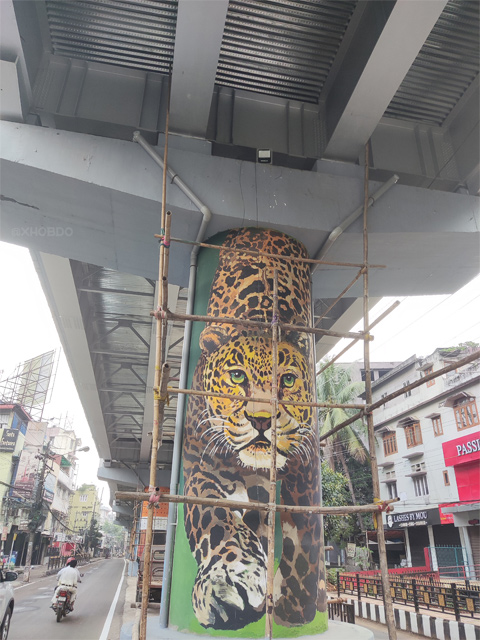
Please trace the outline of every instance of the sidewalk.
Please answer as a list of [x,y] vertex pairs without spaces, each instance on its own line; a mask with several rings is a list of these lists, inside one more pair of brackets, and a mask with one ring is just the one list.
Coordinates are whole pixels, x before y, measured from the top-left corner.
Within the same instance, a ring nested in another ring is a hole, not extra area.
[[[455,639],[470,640],[480,640],[480,619],[463,617],[460,623],[456,622],[453,614],[424,610],[416,614],[413,607],[406,605],[394,603],[394,611],[396,626],[399,630],[439,640],[451,640]],[[123,624],[120,640],[138,640],[140,619],[140,605],[135,602],[137,577],[126,576],[127,583],[123,616]],[[363,620],[370,620],[386,629],[384,608],[381,600],[370,598],[364,598],[359,602],[349,596],[344,596],[346,601],[354,603],[356,620],[360,627]],[[160,630],[158,618],[159,614],[159,604],[153,603],[148,606],[147,617],[147,640],[159,640],[165,638],[171,639],[173,632],[168,630]],[[336,597],[336,593],[330,593],[329,597]],[[185,638],[184,633],[178,637]]]

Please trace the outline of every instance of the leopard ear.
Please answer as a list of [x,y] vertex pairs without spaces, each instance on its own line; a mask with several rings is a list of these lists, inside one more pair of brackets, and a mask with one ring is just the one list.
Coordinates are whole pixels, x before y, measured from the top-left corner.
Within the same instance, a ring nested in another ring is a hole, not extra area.
[[212,325],[206,327],[200,334],[199,343],[202,350],[210,354],[228,341],[228,336],[226,331],[217,326],[210,326]]

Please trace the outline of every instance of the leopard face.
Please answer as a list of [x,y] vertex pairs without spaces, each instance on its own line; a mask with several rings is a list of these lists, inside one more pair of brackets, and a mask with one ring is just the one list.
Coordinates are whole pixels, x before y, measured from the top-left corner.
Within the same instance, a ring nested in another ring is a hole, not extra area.
[[[235,458],[242,466],[254,469],[268,469],[271,463],[272,414],[272,349],[271,338],[267,335],[250,335],[238,334],[219,346],[206,360],[203,376],[203,387],[207,391],[238,396],[244,396],[245,400],[211,397],[207,399],[208,415],[203,424],[208,425],[204,433],[205,452],[210,454],[215,451],[227,458]],[[312,408],[279,404],[276,419],[277,447],[276,465],[281,470],[291,456],[303,457],[306,463],[313,457],[312,420]],[[306,402],[311,396],[311,389],[308,380],[308,364],[306,356],[294,345],[284,340],[278,343],[277,396],[279,401]],[[212,340],[212,330],[206,329],[203,336],[203,344]],[[251,399],[266,399],[266,404]]]

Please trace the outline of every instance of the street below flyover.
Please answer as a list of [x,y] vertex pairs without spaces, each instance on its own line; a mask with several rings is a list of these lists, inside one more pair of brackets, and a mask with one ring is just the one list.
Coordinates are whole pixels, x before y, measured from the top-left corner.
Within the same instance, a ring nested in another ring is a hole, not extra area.
[[32,580],[31,584],[21,585],[21,575],[14,585],[15,606],[8,640],[104,640],[120,637],[125,589],[119,587],[123,577],[126,562],[122,559],[113,558],[94,562],[79,567],[80,573],[84,574],[78,588],[74,611],[57,623],[55,614],[50,607],[53,591],[57,581],[55,575]]

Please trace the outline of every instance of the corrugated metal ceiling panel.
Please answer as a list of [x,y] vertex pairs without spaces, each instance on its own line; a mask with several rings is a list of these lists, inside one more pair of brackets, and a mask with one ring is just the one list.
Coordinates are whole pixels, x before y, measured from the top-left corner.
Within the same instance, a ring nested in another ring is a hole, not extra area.
[[479,13],[480,3],[476,0],[450,0],[429,36],[386,111],[385,115],[394,118],[437,125],[441,125],[479,73]]
[[144,0],[138,1],[116,0],[78,0],[66,2],[62,0],[46,0],[47,15],[53,51],[56,54],[73,58],[168,74],[173,58],[177,13],[177,2],[173,0]]
[[312,103],[316,103],[356,5],[356,0],[339,2],[335,0],[298,1],[286,0],[230,0],[216,78],[217,84]]

